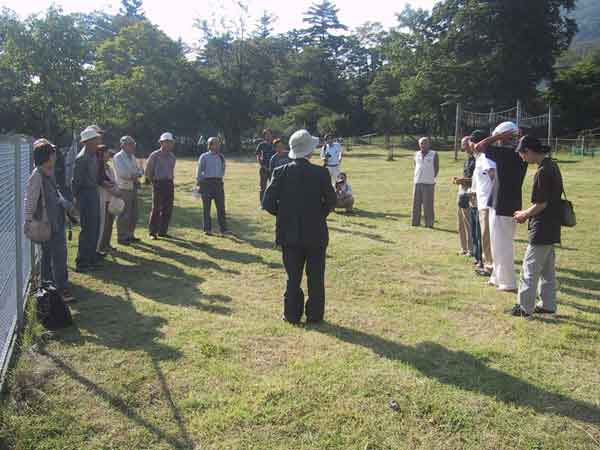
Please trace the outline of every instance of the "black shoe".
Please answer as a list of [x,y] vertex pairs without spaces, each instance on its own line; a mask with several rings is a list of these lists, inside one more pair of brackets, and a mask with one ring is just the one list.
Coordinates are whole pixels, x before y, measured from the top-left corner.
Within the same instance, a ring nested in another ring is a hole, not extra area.
[[75,269],[76,273],[88,273],[98,269],[100,267],[96,264],[87,264],[83,265],[77,265]]
[[317,325],[321,323],[323,323],[323,319],[307,319],[306,322],[307,325]]
[[516,304],[510,311],[510,315],[518,317],[530,317],[531,315],[527,313],[523,310],[519,304]]
[[475,270],[475,273],[479,275],[480,276],[487,277],[491,276],[492,272],[483,268],[479,268]]
[[282,320],[292,325],[298,325],[300,324],[300,320],[291,320],[287,318],[284,316],[282,316]]
[[138,238],[134,236],[135,237],[131,237],[129,240],[130,243],[136,243],[141,242],[141,239]]
[[205,230],[204,232],[206,236],[213,236],[213,235],[212,231],[208,230]]
[[545,309],[539,306],[535,306],[534,311],[535,314],[554,314],[557,312]]
[[131,245],[131,241],[127,240],[120,240],[119,239],[118,244],[124,246],[129,246]]
[[166,233],[162,233],[158,235],[160,238],[172,239],[172,236]]
[[153,240],[158,240],[158,236],[155,234],[150,234],[150,239]]
[[98,260],[102,260],[106,258],[107,254],[103,252],[96,252],[96,259]]

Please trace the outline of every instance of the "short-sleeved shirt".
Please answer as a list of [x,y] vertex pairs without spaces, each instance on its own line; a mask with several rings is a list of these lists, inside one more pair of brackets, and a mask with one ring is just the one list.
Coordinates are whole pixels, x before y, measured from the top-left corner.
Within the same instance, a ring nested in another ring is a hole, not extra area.
[[262,141],[257,147],[256,154],[259,158],[261,167],[268,169],[270,161],[272,157],[275,153],[274,147],[273,147],[272,143],[268,143],[267,141]]
[[487,206],[494,208],[497,216],[507,216],[512,217],[515,211],[522,209],[522,186],[527,170],[527,163],[523,161],[515,150],[515,147],[507,146],[490,146],[485,150],[486,157],[490,159],[496,163],[496,177],[492,194]]
[[560,201],[563,190],[563,182],[561,173],[559,167],[551,158],[547,157],[540,164],[534,177],[531,201],[535,204],[543,203],[547,203],[546,208],[538,215],[529,219],[529,242],[533,245],[546,245],[559,244],[561,239]]
[[321,158],[327,161],[327,166],[332,167],[338,166],[341,162],[342,152],[342,147],[339,143],[335,142],[330,145],[328,144],[323,147],[321,151]]
[[476,158],[475,170],[473,174],[473,180],[471,190],[476,193],[477,203],[477,208],[480,210],[485,210],[489,208],[488,203],[493,191],[494,181],[490,176],[490,171],[496,169],[496,163],[488,159],[485,154],[479,154]]
[[[472,179],[474,173],[476,161],[475,157],[472,154],[465,162],[463,168],[463,177]],[[467,193],[468,188],[461,184],[459,187],[459,194],[463,194]]]
[[157,181],[174,180],[174,171],[176,163],[176,157],[172,152],[159,149],[153,152],[148,159],[147,166],[151,164],[151,169],[150,178],[152,182]]

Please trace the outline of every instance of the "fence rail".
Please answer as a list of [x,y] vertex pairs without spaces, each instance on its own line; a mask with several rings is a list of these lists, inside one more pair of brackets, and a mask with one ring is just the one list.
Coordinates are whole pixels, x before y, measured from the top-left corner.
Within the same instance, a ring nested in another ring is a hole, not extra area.
[[34,245],[23,236],[24,204],[27,180],[32,169],[32,139],[18,135],[0,136],[0,390],[3,385],[6,372],[11,357],[15,337],[23,323],[24,310],[34,267],[35,255]]

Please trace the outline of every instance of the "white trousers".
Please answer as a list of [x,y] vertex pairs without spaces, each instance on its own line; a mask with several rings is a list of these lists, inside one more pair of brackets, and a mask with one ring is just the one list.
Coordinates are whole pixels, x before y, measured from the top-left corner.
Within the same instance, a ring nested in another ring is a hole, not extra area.
[[517,288],[514,261],[514,239],[516,231],[516,223],[512,217],[504,216],[497,216],[495,209],[489,208],[490,235],[493,264],[493,271],[489,282],[502,290],[513,290]]
[[332,184],[334,184],[334,186],[337,179],[337,178],[341,172],[340,166],[339,165],[337,166],[327,166],[327,168],[329,172],[332,179]]

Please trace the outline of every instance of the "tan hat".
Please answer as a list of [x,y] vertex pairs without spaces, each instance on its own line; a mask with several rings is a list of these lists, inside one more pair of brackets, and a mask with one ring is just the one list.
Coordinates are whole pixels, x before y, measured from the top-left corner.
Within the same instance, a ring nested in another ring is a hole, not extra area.
[[35,149],[48,145],[54,148],[56,148],[56,146],[47,139],[45,138],[41,138],[34,141],[33,146],[34,150]]
[[92,127],[88,127],[82,131],[81,134],[81,143],[84,143],[95,138],[100,137],[100,133],[94,128]]

